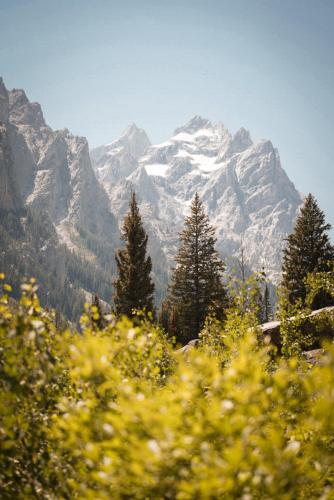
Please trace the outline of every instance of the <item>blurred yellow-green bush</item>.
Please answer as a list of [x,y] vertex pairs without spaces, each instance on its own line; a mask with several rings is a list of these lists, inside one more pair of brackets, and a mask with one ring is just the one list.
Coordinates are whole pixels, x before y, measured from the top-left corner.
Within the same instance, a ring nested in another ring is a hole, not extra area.
[[0,498],[175,499],[263,499],[334,498],[334,348],[328,344],[319,366],[310,366],[296,357],[277,359],[273,370],[271,348],[258,340],[253,312],[230,311],[224,327],[213,319],[207,321],[198,349],[189,350],[186,356],[176,356],[161,330],[144,318],[135,325],[126,319],[107,318],[103,331],[96,328],[96,310],[88,309],[82,318],[82,334],[56,331],[52,315],[40,309],[35,293],[35,283],[26,284],[20,304],[10,306],[5,290],[0,305],[0,368],[1,372],[0,429]]

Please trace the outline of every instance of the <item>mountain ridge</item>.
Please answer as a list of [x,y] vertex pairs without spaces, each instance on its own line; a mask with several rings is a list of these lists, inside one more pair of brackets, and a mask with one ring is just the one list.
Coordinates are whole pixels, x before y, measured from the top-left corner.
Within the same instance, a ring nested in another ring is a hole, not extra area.
[[[119,221],[124,216],[127,202],[123,193],[134,190],[138,193],[140,207],[143,211],[148,232],[158,238],[170,268],[176,251],[177,243],[177,234],[181,229],[191,199],[197,190],[203,200],[211,221],[216,228],[217,245],[223,257],[231,256],[237,260],[242,240],[244,245],[249,266],[255,270],[264,267],[270,279],[277,284],[280,278],[281,252],[284,238],[291,232],[295,218],[302,201],[301,196],[281,166],[278,151],[269,140],[262,139],[253,143],[249,131],[242,127],[232,135],[222,122],[215,124],[196,114],[183,125],[177,127],[170,138],[159,144],[142,144],[143,155],[132,158],[131,166],[126,163],[126,153],[130,150],[129,145],[123,145],[123,158],[122,171],[118,170],[116,176],[113,172],[114,166],[113,150],[109,148],[107,164],[102,156],[96,160],[95,149],[91,151],[92,163],[98,178],[108,193],[111,208]],[[151,185],[150,190],[143,183],[143,168]],[[174,235],[170,234],[169,227],[173,227]],[[98,149],[103,152],[104,145]],[[107,168],[109,175],[104,175]]]

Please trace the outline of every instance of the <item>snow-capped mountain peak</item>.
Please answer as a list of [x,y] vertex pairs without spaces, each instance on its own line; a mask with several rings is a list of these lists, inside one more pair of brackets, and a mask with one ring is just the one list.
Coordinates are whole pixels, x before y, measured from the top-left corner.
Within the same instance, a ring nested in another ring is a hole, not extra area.
[[276,283],[279,279],[282,241],[291,230],[298,209],[301,203],[301,197],[281,167],[278,153],[270,141],[264,140],[253,143],[249,131],[241,127],[233,136],[222,123],[215,124],[197,115],[176,130],[167,141],[146,148],[141,155],[125,155],[125,149],[119,150],[120,145],[127,144],[128,137],[137,136],[138,128],[132,125],[118,140],[105,147],[109,154],[93,162],[99,178],[108,192],[112,209],[120,222],[127,211],[129,192],[136,190],[145,218],[145,222],[150,236],[162,249],[170,266],[176,250],[178,232],[182,229],[183,219],[189,208],[189,204],[196,191],[202,197],[211,220],[216,227],[218,240],[217,245],[223,256],[237,258],[242,240],[249,267],[259,270],[264,266],[269,277]]
[[120,138],[112,143],[113,147],[122,147],[135,158],[137,158],[144,154],[144,153],[151,144],[149,139],[145,131],[137,126],[134,122],[128,126],[122,134]]
[[119,139],[113,141],[107,145],[96,148],[91,151],[91,157],[94,162],[97,175],[102,181],[106,180],[110,182],[116,182],[126,177],[132,173],[137,166],[137,160],[144,154],[151,144],[146,132],[133,123],[126,128]]
[[199,130],[203,129],[210,128],[212,127],[211,123],[209,120],[198,115],[194,115],[190,120],[180,127],[176,128],[174,132],[174,135],[184,132],[191,134],[198,131]]

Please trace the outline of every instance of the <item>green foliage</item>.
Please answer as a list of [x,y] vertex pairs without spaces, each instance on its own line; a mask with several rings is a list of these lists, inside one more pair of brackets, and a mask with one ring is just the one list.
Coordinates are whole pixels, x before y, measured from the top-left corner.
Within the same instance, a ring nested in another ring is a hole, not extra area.
[[[106,324],[102,330],[98,328],[95,317],[91,315],[92,309],[96,314],[96,308],[87,306],[86,312],[81,319],[81,324],[83,333],[82,337],[75,337],[70,348],[72,352],[78,344],[84,349],[88,342],[99,344],[96,339],[100,339],[104,346],[106,356],[102,359],[101,363],[105,371],[105,377],[107,377],[107,366],[117,369],[122,377],[133,377],[149,381],[155,385],[163,384],[173,364],[173,357],[170,344],[161,330],[152,324],[147,314],[137,313],[136,326],[126,315],[118,319],[113,315],[104,316]],[[92,365],[92,361],[88,355],[83,363]]]
[[332,264],[326,272],[309,273],[305,279],[306,291],[307,289],[306,304],[311,308],[317,297],[321,294],[326,295],[332,298],[334,303],[334,263],[330,263]]
[[[325,216],[318,206],[314,197],[310,193],[306,198],[303,206],[297,219],[293,233],[287,239],[287,245],[284,251],[283,260],[283,275],[282,286],[286,291],[288,300],[292,304],[300,299],[304,305],[306,297],[306,290],[305,279],[309,273],[328,272],[334,261],[334,248],[330,243],[328,232],[331,226],[325,222]],[[329,297],[326,293],[321,293],[313,297],[312,309],[317,309],[333,304],[333,299]]]
[[309,331],[306,332],[301,329],[305,321],[304,317],[310,314],[311,310],[303,307],[301,298],[292,305],[284,293],[282,293],[279,303],[280,334],[282,347],[281,346],[282,353],[285,357],[296,356],[300,356],[303,350],[310,349],[313,343],[313,338]]
[[[42,310],[37,299],[35,281],[22,285],[23,295],[13,313],[6,294],[1,297],[0,304],[0,465],[0,484],[1,498],[44,498],[45,492],[56,493],[58,484],[57,477],[67,470],[66,462],[62,464],[49,439],[49,428],[57,410],[56,406],[60,395],[68,394],[68,384],[67,373],[62,364],[63,351],[62,345],[68,334],[64,333],[60,335],[55,329],[54,318]],[[8,286],[4,284],[4,290],[10,290]]]
[[98,295],[94,294],[92,301],[91,314],[91,318],[92,320],[96,325],[98,329],[103,329],[105,325],[105,321],[104,316],[102,309],[100,300]]
[[166,305],[170,312],[170,317],[167,322],[167,329],[170,335],[175,335],[178,342],[185,344],[190,340],[197,337],[204,324],[207,315],[211,312],[219,319],[223,319],[225,309],[227,305],[227,294],[222,281],[222,275],[225,268],[215,248],[216,241],[214,228],[210,226],[208,217],[204,211],[203,205],[197,193],[191,203],[191,213],[185,220],[184,230],[180,234],[180,246],[175,259],[176,265],[173,272]]
[[14,297],[18,299],[20,295],[20,284],[24,277],[34,276],[39,284],[38,293],[42,307],[55,308],[67,319],[74,322],[78,322],[83,309],[85,299],[82,289],[98,293],[106,302],[111,300],[111,278],[99,265],[88,261],[72,252],[64,245],[60,245],[55,230],[46,213],[28,208],[16,213],[5,211],[0,213],[0,269],[5,270],[8,281],[12,284]]
[[200,346],[202,350],[211,356],[215,356],[222,364],[229,360],[232,354],[238,347],[240,340],[246,332],[252,331],[260,345],[264,342],[258,329],[260,306],[259,297],[261,276],[254,274],[245,280],[234,277],[230,282],[230,288],[229,293],[230,301],[229,306],[226,310],[223,324],[213,315],[208,316],[204,327],[200,333]]
[[144,309],[148,312],[153,312],[153,301],[154,285],[151,278],[152,264],[150,256],[146,256],[146,250],[148,238],[143,226],[136,199],[134,192],[131,199],[129,212],[125,218],[123,228],[122,238],[125,243],[125,248],[116,252],[116,261],[118,269],[118,277],[114,283],[115,288],[114,303],[117,314],[124,314],[131,318],[135,309]]
[[207,319],[198,348],[176,357],[163,333],[144,316],[139,314],[135,325],[126,316],[118,320],[112,315],[105,315],[105,326],[101,330],[97,323],[98,308],[94,305],[87,306],[81,321],[82,335],[56,332],[54,318],[40,308],[34,283],[25,286],[21,302],[15,306],[9,305],[6,287],[0,303],[0,368],[1,372],[0,429],[0,482],[1,498],[173,499],[246,498],[276,499],[333,498],[334,480],[334,422],[332,416],[334,401],[334,347],[328,344],[324,346],[324,354],[318,366],[310,366],[296,357],[278,359],[272,367],[270,347],[259,341],[256,328],[258,311],[256,289],[256,278],[233,288],[233,299],[223,324],[213,317]]
[[271,321],[273,317],[273,312],[271,303],[270,298],[269,288],[267,283],[264,284],[264,289],[261,295],[261,302],[260,319],[260,323],[265,323]]
[[312,315],[312,306],[319,297],[325,297],[334,299],[334,269],[332,264],[332,269],[325,272],[309,273],[304,279],[306,295],[304,301],[300,298],[291,304],[288,293],[283,287],[280,294],[279,305],[280,333],[282,345],[282,354],[287,357],[292,356],[299,356],[304,351],[313,348],[319,348],[321,343],[321,339],[327,337],[331,337],[334,330],[334,310],[325,310],[320,314]]
[[87,248],[95,255],[105,271],[109,270],[110,274],[114,274],[115,270],[114,261],[110,260],[110,256],[113,252],[113,247],[109,241],[98,236],[90,232],[86,229],[79,225],[77,225],[76,228],[82,241]]
[[[224,367],[200,351],[193,350],[186,359],[180,359],[173,374],[162,387],[152,385],[150,380],[127,376],[124,380],[113,364],[103,363],[106,347],[105,338],[91,337],[89,343],[81,342],[82,350],[74,353],[75,376],[95,391],[83,393],[83,398],[74,404],[66,398],[61,403],[62,414],[55,421],[53,431],[55,438],[74,458],[74,474],[69,483],[79,498],[221,498],[240,498],[246,495],[258,498],[312,498],[328,494],[333,486],[333,421],[329,416],[334,400],[332,385],[334,381],[334,351],[331,347],[321,366],[310,369],[293,359],[288,362],[281,361],[275,371],[268,370],[269,357],[265,349],[258,347],[254,333],[245,333],[237,342],[237,347]],[[105,397],[107,380],[118,390]]]

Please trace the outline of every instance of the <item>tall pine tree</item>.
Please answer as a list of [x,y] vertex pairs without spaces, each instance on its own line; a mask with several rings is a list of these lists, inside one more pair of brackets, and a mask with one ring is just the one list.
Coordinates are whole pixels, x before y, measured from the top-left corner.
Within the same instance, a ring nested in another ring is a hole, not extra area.
[[148,312],[153,312],[153,300],[154,286],[150,274],[152,269],[152,265],[150,256],[146,256],[146,250],[148,238],[143,226],[136,199],[135,193],[133,193],[131,199],[129,212],[125,218],[122,233],[122,238],[125,243],[125,248],[117,251],[115,256],[118,270],[118,278],[114,281],[115,292],[114,299],[115,309],[117,314],[123,314],[129,317],[133,316],[133,309],[144,309]]
[[214,235],[215,229],[209,224],[209,220],[203,209],[203,205],[197,193],[191,204],[191,215],[186,217],[184,230],[180,234],[180,246],[175,260],[176,265],[173,271],[167,300],[171,313],[171,329],[178,341],[184,344],[197,337],[209,312],[214,313],[219,319],[223,318],[227,300],[227,294],[222,282],[222,274],[225,268],[215,248],[216,239]]
[[267,283],[265,283],[263,292],[261,298],[260,323],[266,323],[270,321],[271,321],[272,317],[272,305],[271,307],[269,288]]
[[[287,294],[290,303],[294,303],[300,298],[304,304],[306,296],[306,287],[304,281],[308,273],[321,272],[327,272],[330,268],[330,264],[334,262],[334,248],[330,243],[329,237],[327,233],[331,228],[330,224],[326,224],[324,214],[320,209],[314,197],[310,193],[306,198],[303,206],[297,219],[293,233],[288,236],[287,243],[283,256],[283,265],[282,269],[283,273],[282,285]],[[314,300],[312,307],[314,309],[320,308],[332,304],[332,299],[325,293],[320,293]]]

